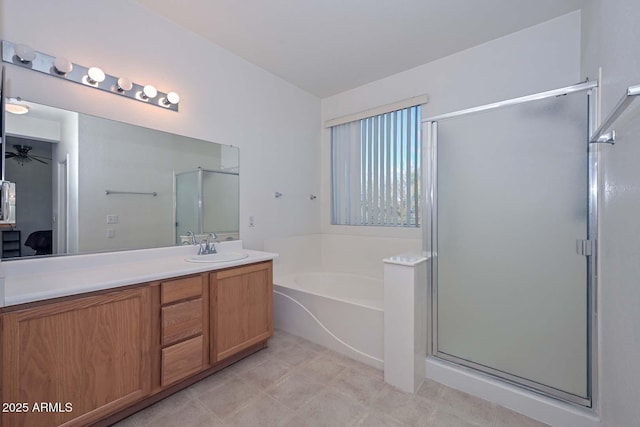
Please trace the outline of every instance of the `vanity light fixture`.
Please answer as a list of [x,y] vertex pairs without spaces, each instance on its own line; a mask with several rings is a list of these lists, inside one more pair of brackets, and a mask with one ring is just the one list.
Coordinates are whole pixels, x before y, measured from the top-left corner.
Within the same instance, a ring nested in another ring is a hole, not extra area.
[[180,99],[178,93],[174,92],[169,92],[166,97],[161,99],[162,105],[163,105],[167,107],[172,105],[176,105],[179,103]]
[[91,67],[90,69],[89,67],[86,77],[87,83],[93,86],[97,86],[97,85],[105,80],[106,76],[104,72],[100,68],[96,67]]
[[5,103],[5,110],[10,113],[14,114],[19,115],[25,114],[29,112],[29,107],[26,105],[9,103]]
[[24,44],[15,44],[5,40],[1,41],[2,50],[2,58],[4,62],[66,80],[81,84],[85,86],[116,94],[123,97],[143,102],[177,112],[180,98],[176,92],[167,93],[159,91],[152,85],[142,85],[134,83],[128,78],[115,76],[107,74],[101,69],[97,67],[86,67],[73,62],[62,56],[57,57],[36,51]]
[[73,65],[67,58],[63,57],[56,57],[54,61],[53,65],[55,72],[61,76],[65,76],[73,70]]
[[145,85],[140,93],[140,97],[144,100],[147,100],[155,98],[158,94],[158,92],[156,88],[152,85]]
[[116,90],[120,93],[122,93],[131,90],[133,86],[133,84],[130,79],[129,79],[125,77],[121,77],[117,79]]
[[36,55],[35,51],[29,46],[24,44],[18,44],[14,46],[15,55],[20,62],[26,64],[31,62],[35,59]]

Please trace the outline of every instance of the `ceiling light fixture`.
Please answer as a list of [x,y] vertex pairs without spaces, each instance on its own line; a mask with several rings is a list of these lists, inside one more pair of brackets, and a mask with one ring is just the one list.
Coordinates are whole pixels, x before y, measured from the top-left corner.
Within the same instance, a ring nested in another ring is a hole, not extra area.
[[10,113],[14,114],[19,115],[25,114],[29,112],[29,107],[26,105],[9,103],[5,103],[5,110]]
[[87,67],[71,61],[63,56],[52,56],[35,50],[25,44],[16,44],[2,39],[0,52],[2,56],[2,61],[9,64],[55,77],[114,94],[127,98],[132,99],[169,110],[179,111],[180,96],[174,92],[160,92],[152,85],[145,85],[137,84],[127,77],[120,77],[107,74],[99,67]]

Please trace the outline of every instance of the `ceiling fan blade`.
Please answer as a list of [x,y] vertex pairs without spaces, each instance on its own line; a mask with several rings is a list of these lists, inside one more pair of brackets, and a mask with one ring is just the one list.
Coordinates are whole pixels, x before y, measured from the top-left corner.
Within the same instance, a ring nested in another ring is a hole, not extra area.
[[52,160],[53,159],[48,157],[36,155],[30,155],[29,157],[40,159],[48,160]]
[[30,159],[31,157],[31,159],[44,164],[49,164],[46,161],[39,159],[33,156],[28,156]]
[[11,152],[6,152],[5,154],[5,158],[11,158],[17,156],[19,156],[15,153]]

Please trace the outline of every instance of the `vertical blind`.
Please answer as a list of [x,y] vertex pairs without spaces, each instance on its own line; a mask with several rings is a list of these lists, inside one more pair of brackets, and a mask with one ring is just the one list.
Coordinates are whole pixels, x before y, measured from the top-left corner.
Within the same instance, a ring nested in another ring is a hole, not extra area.
[[420,105],[411,107],[331,127],[332,179],[332,224],[345,225],[398,226],[413,227],[419,226],[420,175]]

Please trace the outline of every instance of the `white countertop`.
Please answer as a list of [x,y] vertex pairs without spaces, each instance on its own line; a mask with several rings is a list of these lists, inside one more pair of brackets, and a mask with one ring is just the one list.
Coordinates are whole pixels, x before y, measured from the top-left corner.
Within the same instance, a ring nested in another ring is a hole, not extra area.
[[198,248],[187,246],[108,253],[19,260],[0,263],[0,275],[4,281],[4,305],[8,306],[123,286],[232,267],[276,259],[278,254],[242,249],[242,241],[220,243],[216,245],[219,252],[240,251],[247,253],[248,257],[236,261],[208,263],[195,263],[186,261],[185,258],[195,255]]

